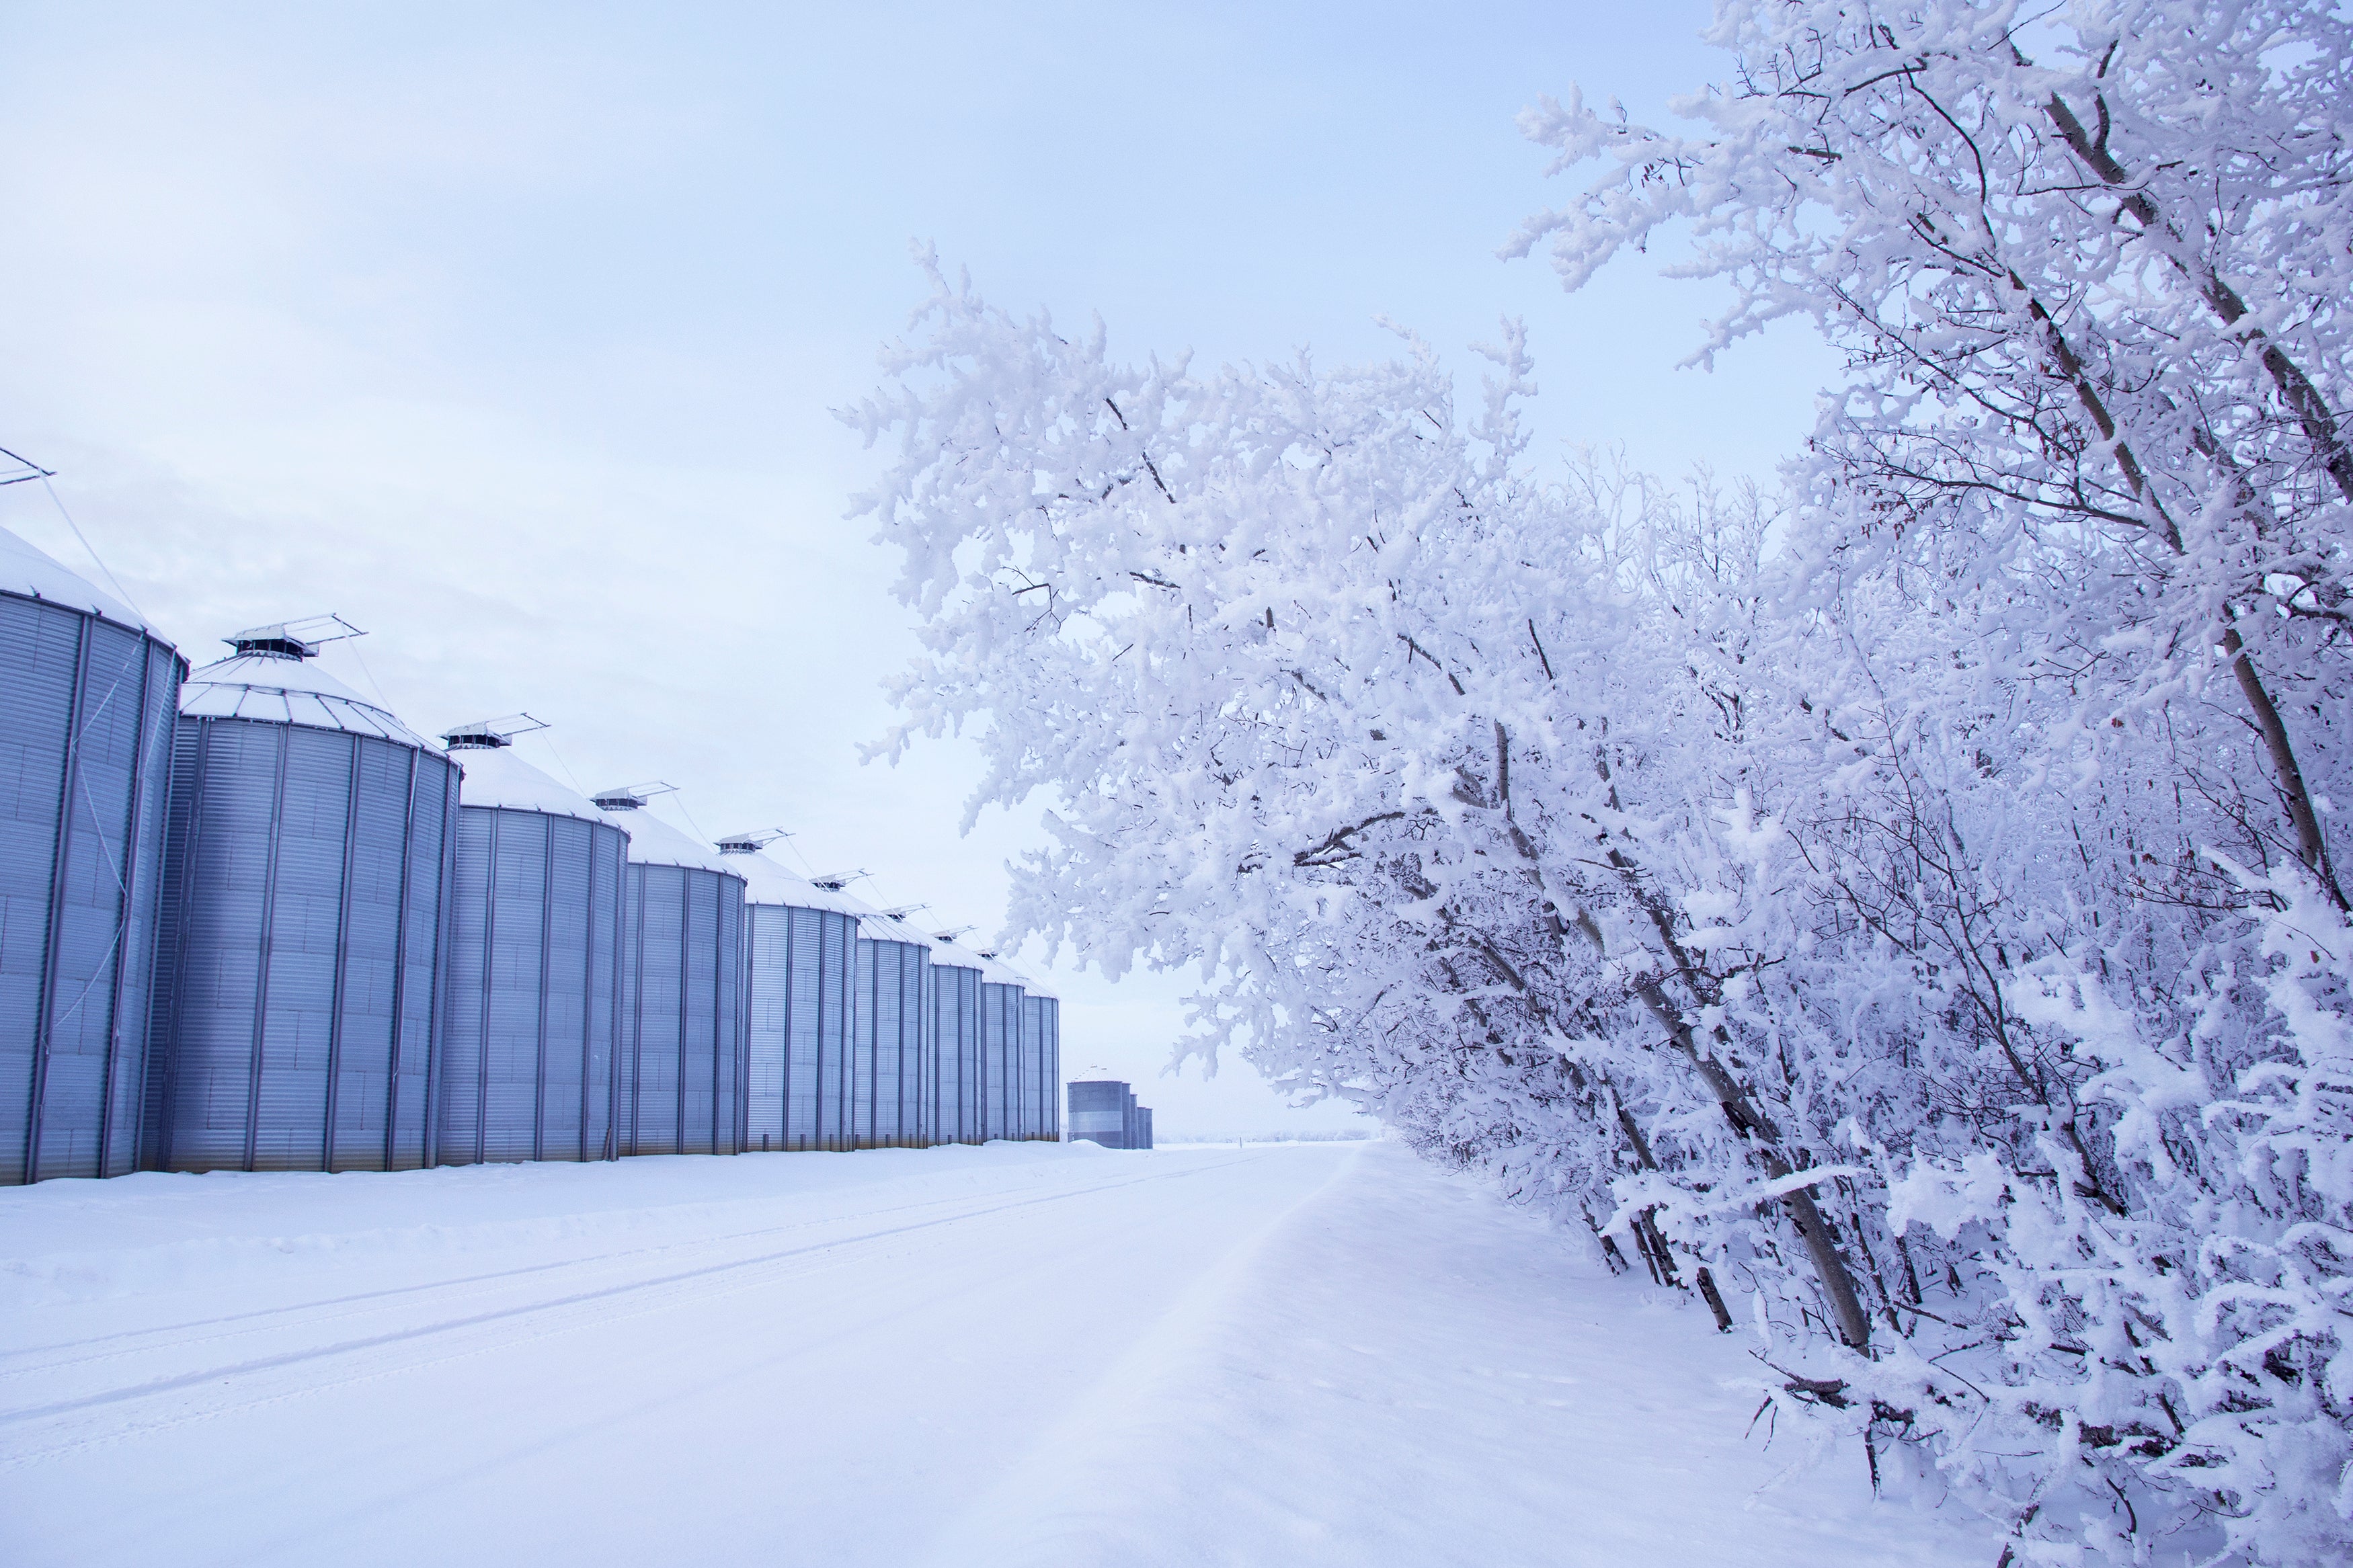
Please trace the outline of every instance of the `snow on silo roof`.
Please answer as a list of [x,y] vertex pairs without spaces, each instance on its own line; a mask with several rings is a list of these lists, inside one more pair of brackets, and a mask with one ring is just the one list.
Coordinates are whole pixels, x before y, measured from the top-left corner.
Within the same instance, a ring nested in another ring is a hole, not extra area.
[[183,689],[181,712],[191,716],[237,718],[374,735],[425,750],[427,743],[385,709],[363,698],[311,661],[318,647],[330,638],[294,636],[294,626],[312,627],[334,617],[317,617],[313,621],[256,628],[226,639],[237,652],[190,674]]
[[864,903],[837,889],[821,887],[787,870],[754,846],[751,837],[722,838],[719,848],[726,867],[746,879],[746,902],[828,910],[860,917],[871,911]]
[[145,618],[11,531],[0,528],[0,591],[91,614],[116,624],[153,634],[153,629]]
[[519,757],[509,748],[451,743],[448,750],[464,773],[459,786],[459,805],[523,811],[589,821],[613,822],[628,833],[635,824],[626,815],[617,817]]
[[642,809],[652,795],[668,790],[670,786],[645,784],[598,792],[592,803],[611,819],[628,830],[631,837],[629,860],[641,864],[706,869],[742,879],[743,872],[728,862],[732,860]]

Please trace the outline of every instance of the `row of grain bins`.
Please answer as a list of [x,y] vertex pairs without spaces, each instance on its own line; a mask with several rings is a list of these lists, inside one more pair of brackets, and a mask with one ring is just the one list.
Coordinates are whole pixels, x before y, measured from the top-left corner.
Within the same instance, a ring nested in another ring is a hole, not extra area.
[[232,656],[195,672],[138,615],[5,531],[0,531],[0,1183],[162,1170],[397,1170],[438,1163],[907,1146],[1060,1136],[1059,1001],[1006,963],[859,901],[838,879],[804,879],[766,855],[772,833],[701,845],[644,810],[654,785],[582,796],[518,759],[497,724],[451,731],[438,749],[312,662],[331,627],[273,626],[231,638]]

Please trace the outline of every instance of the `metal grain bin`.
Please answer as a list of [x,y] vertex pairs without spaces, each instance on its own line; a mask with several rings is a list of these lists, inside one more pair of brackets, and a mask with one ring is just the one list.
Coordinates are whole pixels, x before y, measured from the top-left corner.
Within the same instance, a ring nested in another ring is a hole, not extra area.
[[929,1142],[929,1120],[923,1110],[932,1075],[931,939],[906,923],[902,912],[869,911],[860,921],[856,944],[856,1001],[853,1010],[852,1132],[855,1147],[918,1147]]
[[1141,1131],[1138,1104],[1131,1089],[1124,1089],[1124,1108],[1123,1129],[1124,1146],[1132,1149],[1141,1147]]
[[980,1087],[982,1061],[981,991],[987,961],[944,933],[935,935],[932,961],[933,1026],[934,1073],[931,1106],[935,1142],[943,1143],[976,1143],[983,1141]]
[[1026,1026],[1023,1041],[1026,1138],[1055,1142],[1060,1136],[1059,999],[1033,981],[1025,989]]
[[1023,1047],[1027,1023],[1022,977],[990,953],[983,952],[984,966],[981,991],[981,1134],[987,1140],[1023,1138]]
[[631,843],[624,889],[621,1056],[616,1086],[615,1147],[621,1155],[737,1152],[741,1150],[744,1040],[742,980],[744,880],[720,855],[641,809],[649,796],[645,785],[598,794],[594,802],[628,829]]
[[437,1083],[437,1163],[607,1159],[617,1153],[613,1116],[620,1016],[622,907],[629,835],[591,802],[512,754],[506,736],[485,725],[444,737],[461,769],[446,1011]]
[[1137,1113],[1140,1120],[1140,1142],[1137,1146],[1145,1150],[1155,1148],[1154,1112],[1149,1107],[1138,1107]]
[[458,770],[388,711],[362,699],[311,662],[327,637],[351,634],[332,621],[258,628],[229,639],[234,656],[194,673],[182,692],[168,818],[142,1165],[173,1170],[388,1170],[430,1163],[430,1077],[443,1008],[445,929],[458,799]]
[[744,984],[746,1032],[744,1146],[750,1150],[846,1149],[857,921],[864,906],[836,889],[822,888],[791,873],[759,851],[775,835],[738,835],[719,842],[725,864],[745,881]]
[[0,1185],[53,1177],[120,1175],[136,1167],[172,735],[185,662],[134,613],[11,533],[0,530]]
[[1118,1080],[1082,1080],[1070,1083],[1067,1089],[1068,1117],[1066,1136],[1069,1141],[1091,1141],[1105,1148],[1117,1149],[1128,1147],[1128,1103],[1131,1098],[1124,1082]]

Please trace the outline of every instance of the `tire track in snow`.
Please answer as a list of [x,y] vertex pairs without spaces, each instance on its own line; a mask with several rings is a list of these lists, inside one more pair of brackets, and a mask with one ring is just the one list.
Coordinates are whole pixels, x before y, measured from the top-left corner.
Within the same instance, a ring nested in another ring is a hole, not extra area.
[[[171,1374],[72,1398],[0,1411],[0,1431],[68,1420],[111,1406],[148,1401],[218,1383],[279,1373],[317,1362],[413,1345],[441,1337],[656,1292],[634,1311],[592,1315],[538,1332],[509,1336],[453,1352],[280,1391],[258,1398],[228,1401],[39,1447],[17,1447],[0,1458],[0,1468],[16,1469],[58,1455],[170,1426],[417,1370],[575,1330],[666,1310],[787,1278],[822,1271],[819,1268],[791,1268],[796,1260],[825,1260],[827,1255],[1018,1210],[1082,1199],[1153,1183],[1187,1179],[1250,1163],[1264,1156],[1245,1157],[978,1207],[838,1238],[469,1313],[290,1352]],[[513,1279],[546,1271],[544,1265],[509,1271]],[[168,1342],[151,1348],[153,1354],[185,1346]],[[206,1343],[223,1336],[205,1336],[185,1343]],[[765,1268],[766,1273],[746,1277],[744,1271]],[[851,1221],[891,1210],[843,1217]]]
[[[0,1351],[0,1384],[46,1373],[279,1330],[290,1321],[307,1326],[363,1315],[436,1292],[451,1292],[455,1300],[473,1299],[536,1276],[569,1269],[589,1269],[786,1234],[853,1224],[888,1215],[982,1201],[973,1194],[957,1194],[703,1237],[699,1237],[365,1291],[50,1343]],[[53,1352],[84,1350],[126,1341],[142,1341],[87,1355],[29,1360]],[[1111,1188],[1100,1185],[1070,1189],[1065,1196]],[[1001,1205],[991,1205],[962,1212],[982,1215]],[[220,1329],[214,1334],[188,1334],[186,1330]],[[1009,1188],[981,1195],[997,1198]]]

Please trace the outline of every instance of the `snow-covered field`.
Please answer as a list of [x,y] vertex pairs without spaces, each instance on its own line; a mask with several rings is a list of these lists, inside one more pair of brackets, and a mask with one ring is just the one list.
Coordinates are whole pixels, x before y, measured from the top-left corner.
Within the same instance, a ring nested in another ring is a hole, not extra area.
[[1536,1220],[1385,1143],[1117,1152],[1041,1146],[491,1167],[383,1176],[139,1176],[0,1192],[0,1559],[13,1564],[611,1563],[708,1559],[797,1563],[1799,1565],[1990,1564],[2000,1546],[1952,1517],[1872,1502],[1858,1462],[1841,1460],[1759,1492],[1799,1454],[1742,1437],[1759,1368],[1700,1315],[1589,1267]]

